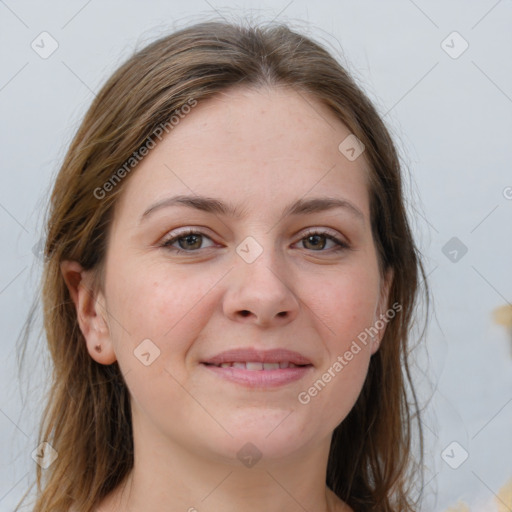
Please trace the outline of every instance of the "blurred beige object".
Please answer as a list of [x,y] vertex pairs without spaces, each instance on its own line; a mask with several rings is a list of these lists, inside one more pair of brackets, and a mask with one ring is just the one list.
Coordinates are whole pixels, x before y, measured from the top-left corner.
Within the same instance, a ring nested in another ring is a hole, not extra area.
[[512,476],[508,481],[500,490],[498,494],[495,498],[495,501],[498,507],[498,512],[509,512],[512,508]]
[[469,507],[468,506],[465,502],[458,501],[457,504],[445,510],[447,511],[444,512],[471,512]]
[[507,330],[510,337],[511,343],[510,347],[511,353],[512,358],[512,305],[507,305],[496,308],[493,312],[493,316],[494,320],[497,324],[505,326]]
[[494,319],[497,324],[503,325],[507,327],[512,328],[512,305],[506,305],[495,309],[493,312]]
[[468,504],[460,500],[455,504],[444,511],[447,512],[510,512],[512,509],[512,476],[492,499],[477,508],[473,507],[470,508]]

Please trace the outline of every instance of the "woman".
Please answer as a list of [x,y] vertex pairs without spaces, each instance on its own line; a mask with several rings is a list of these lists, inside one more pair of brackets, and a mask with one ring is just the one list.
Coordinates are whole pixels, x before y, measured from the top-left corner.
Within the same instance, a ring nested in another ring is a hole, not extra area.
[[[417,511],[412,489],[422,468],[422,432],[407,360],[409,334],[423,267],[410,230],[403,201],[400,165],[392,140],[371,103],[346,72],[323,47],[283,26],[247,27],[212,21],[196,24],[154,42],[131,57],[105,84],[87,113],[71,145],[54,186],[48,220],[43,281],[44,322],[55,373],[41,430],[36,511],[298,511]],[[419,437],[419,462],[411,455],[414,416]],[[413,412],[407,401],[406,384],[411,385]]]

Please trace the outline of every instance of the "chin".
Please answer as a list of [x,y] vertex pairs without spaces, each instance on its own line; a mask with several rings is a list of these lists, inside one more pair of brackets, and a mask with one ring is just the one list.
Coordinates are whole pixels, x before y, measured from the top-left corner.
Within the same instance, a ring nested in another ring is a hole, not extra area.
[[251,467],[257,466],[259,468],[268,467],[286,458],[293,458],[311,446],[312,439],[319,439],[327,435],[325,431],[315,432],[311,430],[311,421],[302,421],[295,417],[297,411],[285,410],[274,410],[258,411],[254,410],[253,412],[243,411],[238,418],[223,422],[223,426],[232,435],[224,434],[209,442],[203,438],[203,442],[210,444],[209,449],[226,463]]

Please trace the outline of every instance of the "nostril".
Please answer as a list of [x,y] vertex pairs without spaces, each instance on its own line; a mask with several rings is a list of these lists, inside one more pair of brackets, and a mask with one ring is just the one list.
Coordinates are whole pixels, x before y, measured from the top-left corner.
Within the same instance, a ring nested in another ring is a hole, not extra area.
[[246,317],[247,316],[251,313],[247,310],[242,310],[244,311],[241,311],[242,316]]

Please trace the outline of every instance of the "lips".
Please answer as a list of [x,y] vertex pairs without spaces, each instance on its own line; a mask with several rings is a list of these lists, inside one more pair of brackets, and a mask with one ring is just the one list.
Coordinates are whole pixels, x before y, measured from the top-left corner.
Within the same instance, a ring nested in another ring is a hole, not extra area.
[[288,361],[282,361],[274,363],[265,363],[254,361],[247,362],[225,362],[218,365],[212,365],[217,367],[226,368],[230,367],[244,369],[252,371],[266,370],[265,371],[282,369],[291,368],[296,368],[300,366],[295,364]]
[[212,375],[223,380],[252,390],[252,391],[273,389],[293,383],[305,378],[314,371],[314,367],[310,360],[301,354],[285,349],[262,350],[250,349],[233,349],[221,353],[202,362],[202,366]]
[[225,368],[230,367],[256,371],[275,370],[305,366],[312,366],[311,361],[300,353],[286,349],[258,350],[252,349],[233,349],[220,353],[213,357],[203,361],[203,364]]

